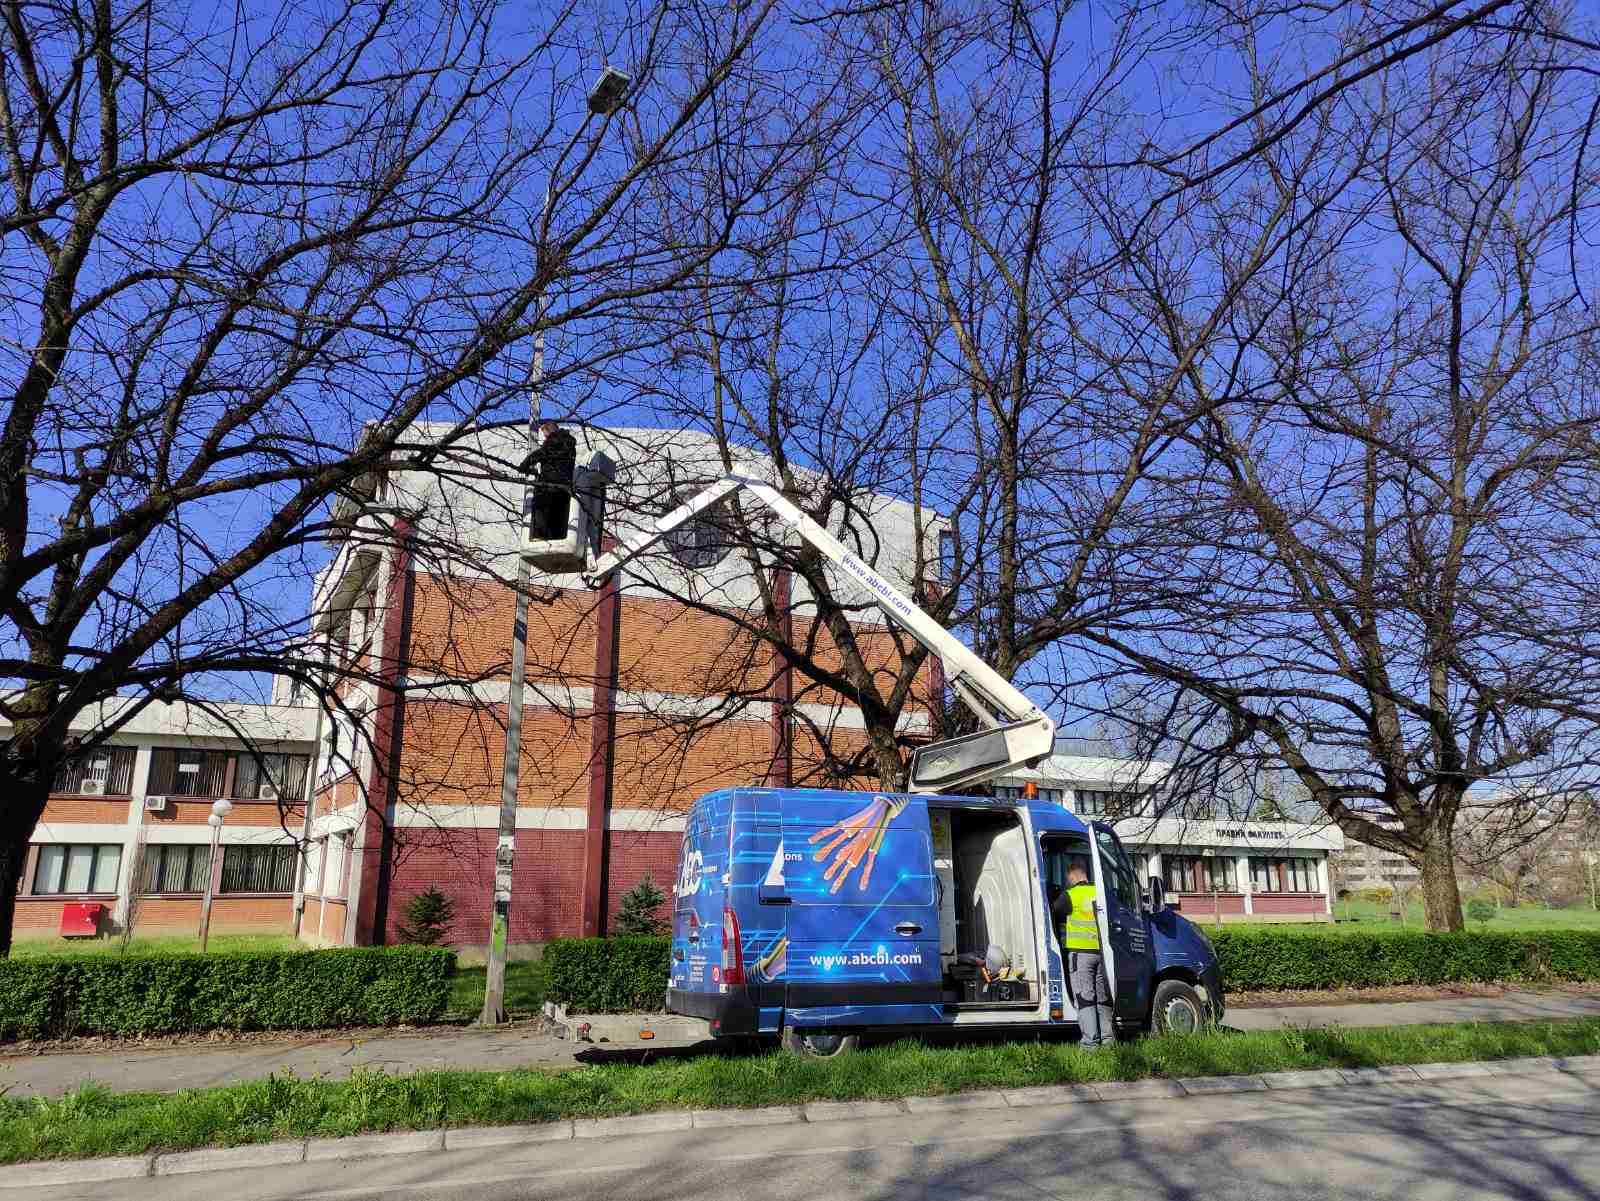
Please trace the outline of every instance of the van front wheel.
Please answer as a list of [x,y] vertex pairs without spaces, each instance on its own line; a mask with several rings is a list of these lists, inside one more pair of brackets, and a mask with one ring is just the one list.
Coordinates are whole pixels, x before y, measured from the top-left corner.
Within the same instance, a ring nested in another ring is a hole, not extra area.
[[859,1046],[859,1035],[836,1033],[825,1029],[785,1026],[782,1035],[782,1046],[785,1051],[800,1056],[822,1059],[832,1059],[855,1051]]
[[1170,979],[1161,982],[1156,988],[1152,1003],[1152,1025],[1157,1034],[1185,1034],[1201,1032],[1210,1024],[1209,1009],[1198,990],[1184,981]]

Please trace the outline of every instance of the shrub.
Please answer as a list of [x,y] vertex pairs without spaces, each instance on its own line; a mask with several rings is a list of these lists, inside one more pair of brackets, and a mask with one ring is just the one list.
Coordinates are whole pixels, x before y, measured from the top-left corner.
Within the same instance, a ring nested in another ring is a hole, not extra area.
[[1230,928],[1212,933],[1226,988],[1232,991],[1268,989],[1294,990],[1469,982],[1510,982],[1549,980],[1600,981],[1600,932],[1569,930],[1522,932],[1465,932],[1444,934],[1401,930],[1342,933]]
[[1394,897],[1394,889],[1384,886],[1363,889],[1360,894],[1363,900],[1371,903],[1380,904],[1390,902]]
[[1467,902],[1465,909],[1467,918],[1484,926],[1495,917],[1496,907],[1493,902],[1485,898],[1477,897]]
[[[1470,932],[1446,934],[1401,930],[1350,933],[1226,927],[1207,932],[1217,950],[1226,990],[1301,990],[1467,982],[1600,981],[1600,931]],[[548,996],[574,1012],[659,1011],[667,985],[670,939],[634,937],[605,939],[562,939],[549,943],[543,956],[549,983]]]
[[80,1034],[139,1036],[211,1030],[299,1029],[426,1022],[439,1018],[445,1010],[455,954],[438,948],[398,947],[209,954],[164,953],[0,960],[0,1038],[66,1036]]
[[610,938],[557,939],[547,944],[543,957],[547,980],[547,996],[573,1012],[597,1013],[658,1011],[662,1008],[669,972],[670,939],[666,937],[625,936]]
[[659,914],[660,907],[666,903],[667,897],[656,885],[648,870],[638,884],[623,896],[615,924],[615,934],[622,936],[658,936],[667,933],[669,923]]
[[407,905],[404,921],[397,924],[397,931],[402,942],[410,945],[433,946],[443,941],[447,935],[454,916],[454,902],[440,890],[431,888],[413,897]]

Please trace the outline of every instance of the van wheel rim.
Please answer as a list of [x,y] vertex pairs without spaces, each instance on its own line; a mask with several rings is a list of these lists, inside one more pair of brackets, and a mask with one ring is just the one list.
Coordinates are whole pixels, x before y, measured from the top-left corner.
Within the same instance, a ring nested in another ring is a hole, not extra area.
[[822,1057],[834,1055],[839,1051],[842,1044],[842,1036],[837,1034],[807,1034],[802,1036],[802,1041],[810,1053]]
[[1180,1033],[1195,1033],[1199,1026],[1199,1016],[1192,1004],[1185,1000],[1179,999],[1168,1003],[1165,1013],[1166,1024],[1169,1030]]

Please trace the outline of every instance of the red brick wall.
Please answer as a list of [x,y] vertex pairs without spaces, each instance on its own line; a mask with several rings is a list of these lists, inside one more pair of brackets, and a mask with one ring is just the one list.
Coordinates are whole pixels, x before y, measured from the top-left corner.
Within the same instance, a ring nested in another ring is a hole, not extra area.
[[648,870],[658,889],[669,897],[658,912],[661,918],[670,921],[672,903],[670,889],[677,877],[682,834],[678,832],[609,831],[607,847],[608,876],[607,885],[607,925],[616,918],[625,894],[638,884]]
[[[292,897],[216,897],[212,904],[211,931],[240,930],[288,933],[292,928]],[[166,898],[146,897],[139,902],[137,925],[140,930],[170,929],[176,931],[197,932],[202,902],[199,898]]]
[[[419,893],[436,886],[457,903],[450,941],[458,946],[487,943],[496,834],[492,829],[405,829],[396,856],[390,902],[389,942],[396,942],[408,902]],[[510,934],[512,943],[542,942],[580,934],[583,830],[518,830]],[[648,869],[664,893],[676,878],[680,831],[609,831],[607,837],[607,913],[613,917],[624,893],[633,887]]]
[[1181,912],[1191,920],[1200,920],[1213,915],[1219,910],[1222,915],[1244,914],[1243,894],[1216,894],[1216,906],[1213,905],[1213,893],[1184,893],[1179,895],[1181,900]]
[[130,801],[126,798],[112,799],[52,798],[48,800],[41,820],[44,824],[65,823],[121,824],[127,821]]
[[[18,897],[16,901],[13,929],[18,935],[46,933],[54,934],[59,931],[63,906],[73,900],[59,897],[41,898]],[[111,898],[101,898],[102,902],[110,906],[113,902]]]
[[[256,898],[234,898],[218,897],[213,902],[212,930],[289,931],[292,927],[292,899],[288,897]],[[140,900],[137,918],[137,928],[145,933],[153,931],[195,933],[198,929],[201,901],[197,898],[168,899],[151,897]],[[59,930],[63,898],[18,898],[15,927],[18,932],[55,934]],[[108,912],[115,906],[112,898],[104,898]]]
[[1253,895],[1252,906],[1254,913],[1262,915],[1283,914],[1322,914],[1326,912],[1326,902],[1324,894],[1258,894]]

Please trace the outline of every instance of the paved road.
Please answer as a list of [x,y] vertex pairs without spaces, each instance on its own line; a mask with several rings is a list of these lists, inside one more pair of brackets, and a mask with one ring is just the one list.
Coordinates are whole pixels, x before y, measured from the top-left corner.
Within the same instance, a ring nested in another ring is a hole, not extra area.
[[1600,1076],[1545,1071],[1453,1081],[1446,1085],[1390,1085],[1059,1106],[1046,1110],[985,1110],[752,1128],[714,1129],[328,1163],[29,1190],[30,1201],[215,1201],[533,1201],[817,1201],[836,1198],[846,1201],[1149,1201],[1280,1201],[1329,1198],[1393,1201],[1576,1198],[1600,1197]]
[[[579,1067],[575,1052],[598,1059],[617,1054],[604,1047],[582,1048],[524,1025],[498,1031],[459,1029],[417,1034],[396,1033],[367,1038],[308,1036],[268,1042],[106,1052],[67,1052],[28,1056],[0,1056],[0,1088],[13,1096],[59,1096],[90,1080],[117,1091],[173,1091],[245,1081],[288,1070],[298,1075],[343,1078],[357,1066],[381,1067],[395,1073],[432,1069],[501,1070],[518,1067]],[[1227,1014],[1227,1025],[1236,1029],[1272,1029],[1284,1026],[1375,1026],[1447,1021],[1541,1020],[1600,1015],[1600,995],[1520,992],[1500,996],[1414,1002],[1237,1010]],[[681,1052],[685,1046],[662,1040],[651,1045],[664,1053]]]

